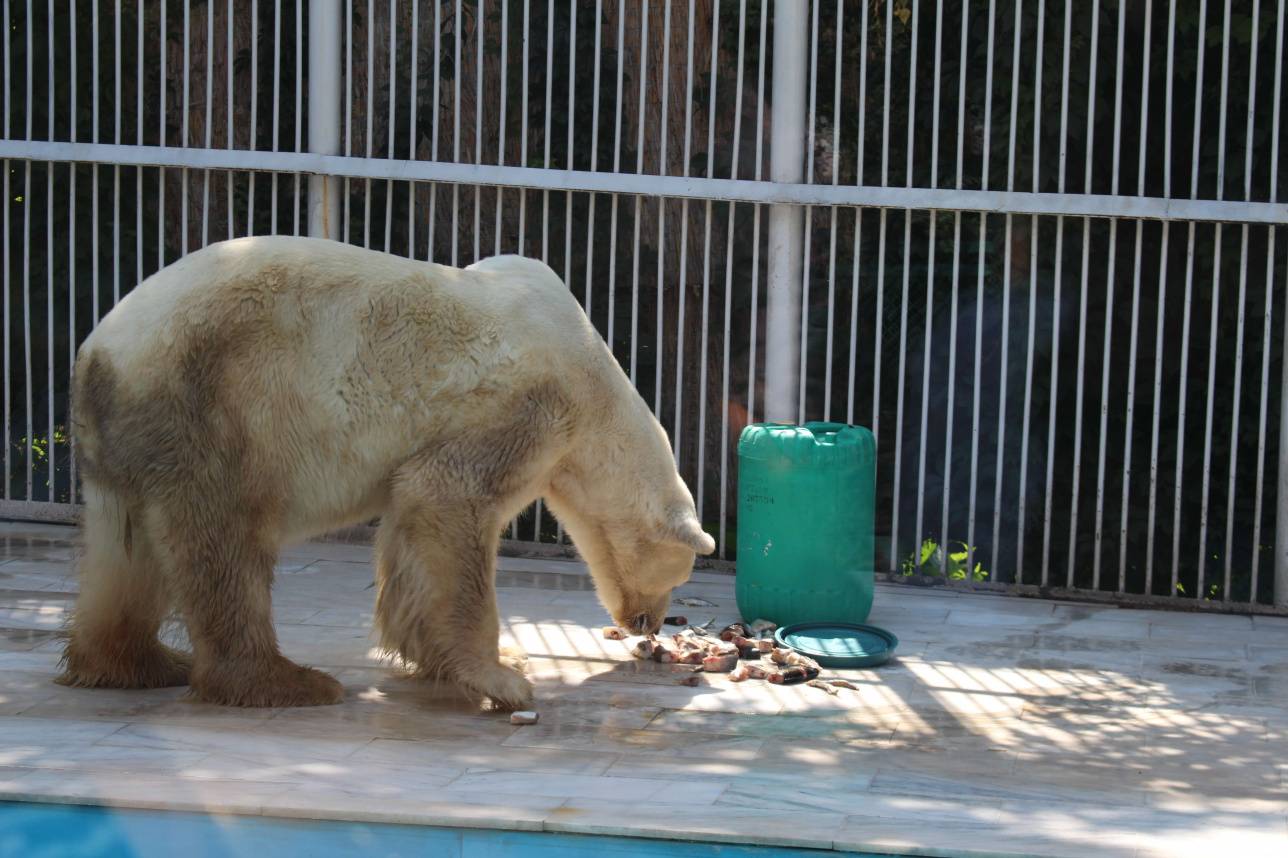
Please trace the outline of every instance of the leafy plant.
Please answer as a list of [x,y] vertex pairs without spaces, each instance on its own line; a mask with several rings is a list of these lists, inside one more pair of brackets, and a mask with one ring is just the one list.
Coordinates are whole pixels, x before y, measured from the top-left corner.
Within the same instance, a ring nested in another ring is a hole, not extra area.
[[988,573],[978,561],[972,569],[967,565],[972,549],[961,541],[949,542],[942,546],[933,539],[925,539],[920,547],[920,567],[915,556],[911,554],[903,560],[901,566],[901,572],[906,578],[917,574],[933,577],[942,577],[948,580],[963,580],[984,581],[988,579]]

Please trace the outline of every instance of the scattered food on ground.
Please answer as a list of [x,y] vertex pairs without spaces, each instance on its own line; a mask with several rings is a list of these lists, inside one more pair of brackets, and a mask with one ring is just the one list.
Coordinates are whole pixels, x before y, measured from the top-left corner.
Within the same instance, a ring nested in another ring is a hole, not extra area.
[[669,616],[664,618],[663,623],[669,626],[687,626],[688,622],[687,617],[678,615],[676,616]]
[[[702,627],[689,626],[667,636],[650,635],[638,641],[631,650],[638,659],[673,665],[672,670],[690,673],[676,682],[681,685],[694,688],[702,683],[697,672],[726,673],[734,683],[756,678],[780,685],[806,684],[835,696],[840,688],[859,691],[857,686],[841,678],[820,678],[821,668],[816,661],[789,648],[775,646],[772,640],[754,636],[753,628],[758,627],[761,635],[773,627],[772,623],[758,621],[750,626],[744,623],[733,623],[723,628],[717,637]],[[613,633],[626,633],[617,627],[604,627],[604,636],[609,639]],[[683,622],[684,618],[667,618],[668,623],[673,619]]]
[[512,725],[532,725],[538,722],[539,716],[536,711],[514,711],[509,718]]
[[750,630],[756,637],[762,637],[766,634],[774,632],[778,628],[776,624],[770,621],[762,619],[757,619],[751,623]]
[[627,632],[619,627],[613,626],[605,626],[602,630],[603,638],[609,640],[625,640],[627,636]]

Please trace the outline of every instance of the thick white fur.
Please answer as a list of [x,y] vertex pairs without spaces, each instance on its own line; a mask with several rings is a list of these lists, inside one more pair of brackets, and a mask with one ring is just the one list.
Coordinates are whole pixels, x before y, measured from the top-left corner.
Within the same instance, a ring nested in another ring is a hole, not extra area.
[[277,651],[267,604],[272,562],[282,544],[377,516],[384,518],[377,548],[377,617],[382,643],[422,674],[451,677],[506,707],[527,704],[532,686],[499,658],[493,576],[498,535],[510,517],[543,496],[590,565],[600,598],[616,622],[644,633],[659,626],[672,588],[688,579],[695,554],[715,548],[696,520],[692,497],[675,469],[667,437],[563,283],[542,262],[503,255],[457,270],[312,238],[258,237],[220,243],[195,252],[143,282],[107,316],[79,351],[73,434],[83,465],[88,499],[82,569],[87,593],[75,615],[63,681],[85,685],[168,685],[186,678],[187,660],[155,643],[156,618],[173,603],[185,614],[194,646],[191,681],[199,698],[246,705],[330,703],[340,696],[333,679],[287,662]]

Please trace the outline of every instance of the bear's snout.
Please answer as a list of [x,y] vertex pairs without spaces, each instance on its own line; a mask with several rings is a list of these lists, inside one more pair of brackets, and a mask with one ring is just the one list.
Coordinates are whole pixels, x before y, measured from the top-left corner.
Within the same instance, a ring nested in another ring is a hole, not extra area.
[[642,612],[634,616],[631,620],[628,628],[633,634],[640,635],[649,635],[656,634],[661,628],[661,618],[657,618],[646,612]]

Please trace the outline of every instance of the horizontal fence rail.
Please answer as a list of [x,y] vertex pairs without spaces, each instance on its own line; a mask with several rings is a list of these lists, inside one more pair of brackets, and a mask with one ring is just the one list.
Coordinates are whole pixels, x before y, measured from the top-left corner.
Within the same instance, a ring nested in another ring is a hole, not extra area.
[[842,186],[716,178],[663,176],[400,159],[355,157],[302,153],[34,141],[0,140],[0,158],[120,166],[319,175],[368,180],[486,186],[547,191],[603,193],[716,201],[821,206],[845,206],[945,212],[967,211],[997,214],[1124,218],[1148,220],[1288,224],[1288,203],[1279,203],[1147,197],[873,186]]
[[[953,4],[920,0],[91,0],[71,4],[16,0],[3,6],[3,62],[5,478],[0,514],[67,518],[79,497],[67,432],[67,389],[76,346],[131,287],[191,250],[229,237],[313,233],[416,258],[456,265],[511,251],[546,260],[565,280],[670,435],[677,461],[724,559],[737,560],[737,435],[759,419],[839,419],[868,426],[878,435],[878,565],[898,579],[1205,606],[1288,607],[1288,362],[1284,362],[1288,275],[1288,171],[1281,171],[1285,0],[1091,0],[974,0]],[[564,542],[558,523],[538,504],[508,534],[532,542]]]

